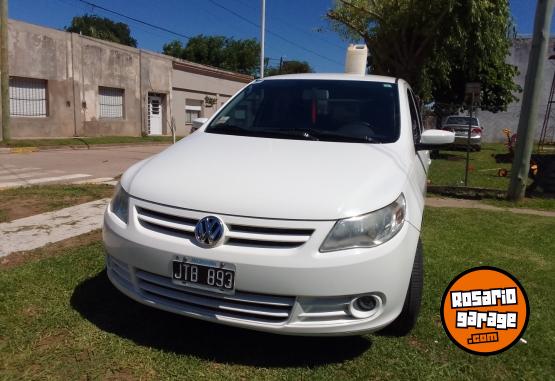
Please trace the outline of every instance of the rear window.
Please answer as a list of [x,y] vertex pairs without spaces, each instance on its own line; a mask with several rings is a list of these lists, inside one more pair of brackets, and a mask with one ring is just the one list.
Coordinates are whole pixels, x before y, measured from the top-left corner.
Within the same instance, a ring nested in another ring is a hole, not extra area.
[[218,114],[204,132],[285,139],[299,139],[331,141],[380,143],[391,143],[399,138],[399,107],[397,84],[359,81],[317,80],[262,80],[249,85]]
[[[445,124],[462,125],[468,125],[469,123],[469,117],[449,117],[446,122]],[[474,126],[478,126],[478,121],[476,118],[472,118],[472,125]]]

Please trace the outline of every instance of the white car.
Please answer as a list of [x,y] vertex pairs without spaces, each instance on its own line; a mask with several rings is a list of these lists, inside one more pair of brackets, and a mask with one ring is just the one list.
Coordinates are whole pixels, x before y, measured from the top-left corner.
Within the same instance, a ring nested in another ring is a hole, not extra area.
[[146,305],[190,317],[267,332],[301,335],[343,335],[360,334],[384,329],[394,335],[407,334],[416,322],[422,291],[423,271],[420,239],[430,148],[454,141],[453,133],[437,130],[423,131],[412,92],[406,81],[388,77],[341,74],[304,74],[273,77],[252,82],[237,94],[194,134],[153,157],[138,163],[126,171],[104,218],[103,236],[107,254],[107,273],[114,286],[131,298]]

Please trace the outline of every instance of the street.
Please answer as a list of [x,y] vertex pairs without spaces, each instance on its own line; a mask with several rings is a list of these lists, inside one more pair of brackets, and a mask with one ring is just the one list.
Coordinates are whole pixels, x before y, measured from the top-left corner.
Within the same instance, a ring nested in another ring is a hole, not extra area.
[[48,184],[64,182],[101,182],[108,181],[121,174],[130,166],[139,161],[164,150],[167,145],[146,145],[137,146],[89,149],[90,150],[50,150],[21,154],[0,154],[0,189],[26,185]]

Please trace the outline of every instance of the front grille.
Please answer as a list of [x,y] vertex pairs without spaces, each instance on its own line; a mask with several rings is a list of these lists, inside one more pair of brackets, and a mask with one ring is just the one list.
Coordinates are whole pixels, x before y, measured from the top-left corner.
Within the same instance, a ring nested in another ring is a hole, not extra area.
[[269,323],[280,323],[289,319],[292,307],[295,301],[295,297],[283,297],[242,292],[236,291],[234,295],[215,294],[201,291],[191,291],[172,283],[169,278],[143,271],[136,271],[140,292],[148,298],[158,303],[190,312],[195,312],[205,315],[211,315],[215,317],[223,317]]
[[[224,243],[226,245],[277,248],[294,248],[302,245],[309,240],[314,231],[313,229],[300,228],[257,226],[234,224],[226,224],[229,230]],[[155,211],[141,207],[137,207],[137,215],[140,225],[147,229],[158,233],[186,239],[190,239],[194,238],[194,231],[197,219]]]
[[[135,269],[134,273],[138,290],[142,297],[153,302],[178,310],[190,313],[217,318],[239,319],[245,321],[280,324],[288,320],[295,301],[295,297],[278,296],[237,291],[232,295],[219,294],[198,290],[191,290],[173,283],[170,278],[151,273],[143,270]],[[114,280],[132,292],[136,292],[132,281],[133,277],[127,264],[126,264],[108,255],[107,260],[107,270]]]

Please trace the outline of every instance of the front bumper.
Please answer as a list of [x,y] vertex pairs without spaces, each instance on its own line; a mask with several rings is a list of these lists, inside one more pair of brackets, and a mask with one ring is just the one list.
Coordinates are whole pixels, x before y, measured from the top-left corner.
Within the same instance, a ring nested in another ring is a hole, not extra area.
[[[131,199],[129,222],[127,226],[107,209],[104,219],[103,236],[107,254],[107,266],[109,279],[120,291],[138,302],[167,311],[205,320],[246,328],[277,333],[303,335],[339,335],[360,334],[381,329],[393,321],[400,314],[406,295],[420,231],[407,222],[394,238],[378,247],[367,249],[353,249],[328,253],[319,253],[318,248],[335,221],[277,221],[219,215],[226,224],[260,225],[283,224],[301,228],[311,226],[315,231],[306,242],[295,248],[271,248],[248,245],[224,245],[209,249],[200,248],[187,238],[167,235],[162,232],[150,230],[139,222],[137,209],[146,207],[175,214],[186,214],[188,218],[203,218],[207,213],[180,210]],[[235,295],[223,295],[205,291],[188,289],[171,283],[171,261],[184,255],[192,257],[231,263],[236,266]],[[348,306],[353,297],[371,293],[380,301],[371,317],[359,319],[348,314]]]

